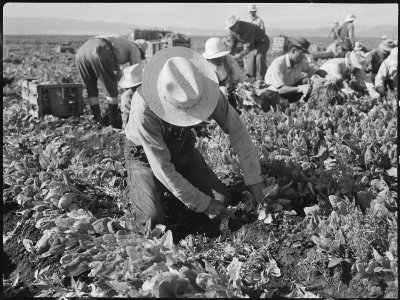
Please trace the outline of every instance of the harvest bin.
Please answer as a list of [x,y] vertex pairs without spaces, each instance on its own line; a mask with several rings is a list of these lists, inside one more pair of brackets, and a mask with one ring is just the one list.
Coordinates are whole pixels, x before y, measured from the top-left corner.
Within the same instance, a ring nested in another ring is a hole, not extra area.
[[47,84],[45,83],[41,84],[33,83],[33,79],[24,79],[22,82],[22,98],[29,101],[32,111],[31,113],[37,117],[40,118],[47,114],[53,115],[57,117],[62,117],[79,116],[83,114],[83,102],[82,91],[83,87],[82,84],[68,83]]

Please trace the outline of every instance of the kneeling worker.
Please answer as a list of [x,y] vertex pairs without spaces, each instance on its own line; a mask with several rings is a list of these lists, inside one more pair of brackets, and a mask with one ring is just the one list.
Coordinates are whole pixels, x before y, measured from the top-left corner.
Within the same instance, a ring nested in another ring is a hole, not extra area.
[[288,38],[288,53],[285,54],[274,59],[267,71],[265,77],[265,81],[268,86],[267,91],[267,95],[261,106],[263,110],[268,111],[272,105],[274,107],[279,104],[284,107],[293,102],[298,101],[302,98],[307,101],[312,89],[309,77],[303,77],[301,73],[305,73],[310,77],[315,71],[307,61],[304,55],[305,53],[309,53],[308,48],[310,44],[305,38],[301,37]]
[[238,156],[245,183],[258,203],[262,202],[264,185],[256,148],[242,120],[220,91],[217,76],[209,62],[200,54],[190,49],[182,47],[170,47],[157,52],[147,64],[143,74],[142,86],[133,95],[130,116],[125,130],[127,141],[125,151],[126,166],[128,173],[126,194],[137,216],[137,222],[144,223],[150,217],[153,225],[165,222],[165,213],[162,200],[163,193],[168,190],[190,209],[200,213],[204,213],[211,218],[228,214],[227,206],[231,200],[231,196],[224,185],[205,161],[203,156],[195,147],[196,140],[191,128],[209,118],[213,119],[229,137],[233,148]]

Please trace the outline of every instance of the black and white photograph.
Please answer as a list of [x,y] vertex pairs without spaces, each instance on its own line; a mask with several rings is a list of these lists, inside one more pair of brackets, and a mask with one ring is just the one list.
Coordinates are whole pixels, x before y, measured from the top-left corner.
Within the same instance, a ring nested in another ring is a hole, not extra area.
[[397,299],[398,295],[398,70],[398,3],[334,3],[309,1],[281,3],[141,2],[124,3],[66,2],[8,2],[3,5],[3,156],[3,240],[2,255],[3,299],[46,298],[304,298],[339,299],[382,298]]

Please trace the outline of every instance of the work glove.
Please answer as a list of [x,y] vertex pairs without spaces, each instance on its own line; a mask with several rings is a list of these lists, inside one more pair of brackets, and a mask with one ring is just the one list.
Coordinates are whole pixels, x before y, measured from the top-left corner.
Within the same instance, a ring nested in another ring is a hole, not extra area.
[[217,201],[217,200],[212,198],[210,203],[206,210],[203,212],[211,219],[215,219],[213,218],[219,217],[228,216],[232,214],[224,205],[221,201]]
[[309,84],[303,84],[305,85],[301,85],[297,86],[297,91],[298,93],[302,93],[303,95],[307,95],[310,89],[311,89],[311,85]]

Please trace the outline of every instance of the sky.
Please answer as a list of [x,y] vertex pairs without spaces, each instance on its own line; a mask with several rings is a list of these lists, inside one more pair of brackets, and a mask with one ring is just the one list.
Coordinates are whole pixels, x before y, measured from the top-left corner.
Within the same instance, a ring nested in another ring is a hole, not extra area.
[[[138,26],[171,27],[171,26],[201,29],[224,29],[224,19],[231,14],[236,14],[241,20],[248,20],[249,16],[247,3],[6,3],[3,7],[3,17],[31,17],[79,19],[85,21],[98,21],[133,24]],[[352,12],[356,14],[357,18],[356,23],[361,26],[372,26],[387,25],[396,26],[398,22],[398,4],[359,4],[343,3],[339,4],[329,3],[257,3],[258,14],[264,21],[266,27],[274,28],[299,29],[331,26],[336,19],[342,22],[347,13]]]

